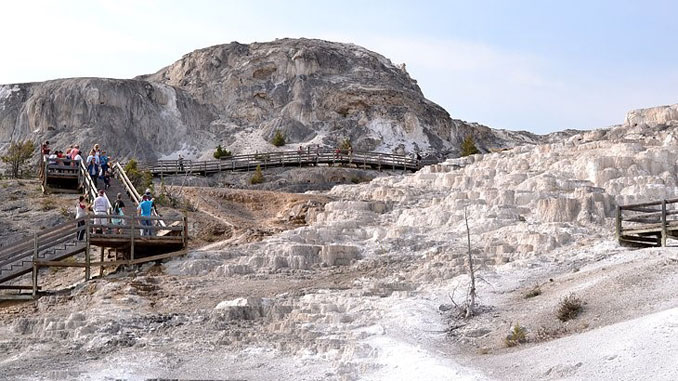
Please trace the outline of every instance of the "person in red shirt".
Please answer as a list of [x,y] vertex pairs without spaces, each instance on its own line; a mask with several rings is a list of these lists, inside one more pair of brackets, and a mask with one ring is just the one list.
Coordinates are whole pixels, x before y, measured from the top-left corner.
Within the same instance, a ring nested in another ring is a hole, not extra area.
[[42,155],[49,155],[50,151],[49,145],[49,141],[45,141],[45,143],[43,143],[41,147],[41,151]]

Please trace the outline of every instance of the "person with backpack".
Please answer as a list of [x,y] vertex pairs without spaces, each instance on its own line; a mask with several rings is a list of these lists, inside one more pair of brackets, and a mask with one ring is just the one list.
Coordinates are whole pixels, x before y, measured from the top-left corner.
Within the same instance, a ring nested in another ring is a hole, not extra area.
[[[117,193],[116,199],[113,205],[113,215],[118,216],[124,216],[124,212],[123,208],[125,208],[125,205],[122,199],[122,197],[121,193]],[[123,219],[121,218],[112,218],[112,224],[117,225],[123,225]],[[119,234],[121,233],[121,229],[118,229],[117,232]]]

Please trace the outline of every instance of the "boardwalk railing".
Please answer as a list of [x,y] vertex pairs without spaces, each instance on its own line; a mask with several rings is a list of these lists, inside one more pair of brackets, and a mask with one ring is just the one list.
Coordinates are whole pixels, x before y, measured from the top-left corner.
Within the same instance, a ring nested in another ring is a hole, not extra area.
[[666,247],[668,238],[678,238],[678,199],[665,200],[627,205],[621,205],[617,207],[616,226],[616,235],[620,244],[634,246],[645,246]]
[[41,173],[42,187],[44,192],[49,189],[49,185],[52,181],[65,180],[63,179],[77,180],[77,184],[72,189],[77,192],[77,189],[82,189],[84,193],[93,201],[98,195],[98,189],[91,177],[83,160],[73,160],[65,158],[49,159],[43,155]]
[[[91,267],[98,266],[102,275],[104,266],[112,266],[137,264],[185,254],[188,241],[188,230],[186,217],[164,218],[161,219],[172,222],[170,226],[162,226],[157,223],[160,217],[148,217],[104,215],[90,215],[39,232],[23,242],[0,251],[0,289],[32,289],[34,298],[39,288],[38,281],[38,269],[43,266],[68,267],[80,267],[85,269],[85,281],[91,278]],[[120,249],[129,254],[126,259],[111,261],[104,261],[104,247],[115,248],[116,252]],[[165,248],[173,251],[151,256],[135,257],[135,246],[146,248]],[[32,285],[28,286],[2,284],[32,272]],[[65,262],[61,260],[85,252],[85,262]],[[92,262],[92,246],[99,247],[101,252],[100,261]]]
[[301,151],[287,151],[251,154],[233,156],[219,160],[196,161],[188,160],[159,160],[156,165],[149,168],[150,172],[155,176],[178,174],[207,174],[225,171],[252,171],[259,165],[263,170],[272,167],[297,167],[322,164],[333,165],[343,164],[353,165],[359,168],[385,170],[410,170],[415,171],[420,168],[421,162],[414,158],[404,155],[370,152],[351,152],[344,150],[339,152],[323,151],[317,152],[305,150]]
[[[132,182],[127,175],[122,165],[118,162],[114,163],[112,168],[114,173],[118,179],[124,187],[127,193],[137,206],[142,200],[142,196],[138,192],[136,188]],[[158,219],[158,223],[162,226],[167,226],[167,223],[162,219]],[[155,217],[160,217],[155,208],[152,208],[152,215]]]

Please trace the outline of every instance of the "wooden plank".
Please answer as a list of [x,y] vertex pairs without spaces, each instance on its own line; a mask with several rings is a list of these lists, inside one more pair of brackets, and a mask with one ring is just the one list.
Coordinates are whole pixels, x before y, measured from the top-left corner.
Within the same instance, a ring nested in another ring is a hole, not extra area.
[[187,250],[181,250],[179,251],[156,255],[147,257],[139,258],[135,260],[130,261],[131,264],[136,264],[165,259],[180,256],[187,254]]
[[15,300],[31,300],[35,299],[36,296],[28,294],[9,294],[7,295],[0,295],[0,300],[10,301]]
[[658,242],[656,237],[651,237],[635,236],[623,235],[620,237],[622,240],[631,241],[636,241],[643,242],[654,243]]
[[[30,285],[0,285],[0,290],[32,290],[34,286]],[[43,287],[41,287],[39,285],[38,290],[39,290]]]

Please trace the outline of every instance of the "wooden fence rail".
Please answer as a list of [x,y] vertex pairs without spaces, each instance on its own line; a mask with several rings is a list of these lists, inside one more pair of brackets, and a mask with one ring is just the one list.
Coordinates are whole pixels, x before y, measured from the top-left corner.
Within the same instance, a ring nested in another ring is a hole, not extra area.
[[678,199],[663,200],[625,205],[619,205],[617,208],[615,228],[616,236],[620,244],[624,245],[646,247],[646,246],[661,247],[665,247],[669,238],[678,238]]
[[197,161],[187,160],[160,160],[148,170],[155,176],[178,174],[208,174],[226,171],[252,171],[259,165],[263,170],[272,167],[297,167],[322,164],[331,165],[346,164],[355,166],[359,168],[385,170],[418,170],[421,165],[421,161],[405,155],[392,154],[373,152],[351,152],[347,150],[335,151],[286,151],[238,155],[218,160]]

